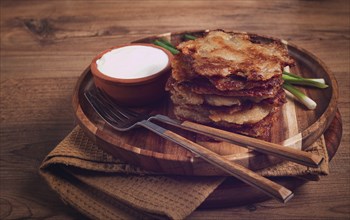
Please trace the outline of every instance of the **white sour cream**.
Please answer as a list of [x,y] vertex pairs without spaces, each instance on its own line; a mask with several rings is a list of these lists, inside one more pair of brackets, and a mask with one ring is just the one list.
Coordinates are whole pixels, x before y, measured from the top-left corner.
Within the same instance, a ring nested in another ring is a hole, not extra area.
[[115,78],[126,79],[133,79],[145,77],[152,75],[164,69],[167,65],[169,60],[167,54],[163,51],[157,48],[152,47],[148,46],[136,45],[132,45],[114,49],[104,54],[101,58],[96,61],[97,67],[98,70],[105,75]]

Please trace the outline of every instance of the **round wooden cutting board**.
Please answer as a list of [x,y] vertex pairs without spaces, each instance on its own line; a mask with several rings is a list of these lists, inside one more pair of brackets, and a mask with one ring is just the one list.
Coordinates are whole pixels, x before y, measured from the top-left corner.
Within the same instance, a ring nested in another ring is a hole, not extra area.
[[[88,67],[79,78],[73,97],[73,105],[77,120],[84,131],[99,147],[125,161],[150,171],[169,174],[210,176],[227,174],[216,168],[177,145],[165,140],[142,128],[138,128],[127,132],[119,132],[112,129],[95,113],[84,97],[84,91],[91,89],[94,85],[92,75]],[[337,110],[338,87],[334,76],[321,61],[306,51],[288,43],[289,54],[296,60],[296,65],[290,71],[305,77],[318,78],[324,78],[330,87],[326,89],[319,89],[300,87],[300,89],[317,102],[317,109],[310,111],[290,98],[279,114],[279,121],[272,126],[272,142],[281,143],[287,147],[292,147],[302,149],[306,148],[323,134],[332,121]],[[253,170],[265,168],[280,162],[280,159],[251,151],[235,145],[223,142],[215,142],[209,141],[198,135],[168,127],[168,128],[220,154],[233,161]],[[172,113],[172,104],[167,96],[163,101],[154,105],[145,107],[155,113],[160,113],[174,117]],[[181,42],[184,33],[169,33],[142,39],[134,42],[152,43],[155,39],[162,37],[168,38],[175,45]],[[272,38],[255,35],[250,35],[256,39],[263,41],[271,41]],[[185,32],[200,37],[205,31]]]

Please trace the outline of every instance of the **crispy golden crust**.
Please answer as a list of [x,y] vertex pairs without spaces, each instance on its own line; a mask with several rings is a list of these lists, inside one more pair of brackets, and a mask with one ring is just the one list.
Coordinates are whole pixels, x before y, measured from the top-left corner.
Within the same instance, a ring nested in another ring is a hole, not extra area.
[[276,84],[275,86],[266,84],[266,86],[261,82],[260,87],[256,87],[248,89],[236,90],[231,90],[223,91],[219,90],[211,83],[207,79],[201,78],[197,78],[191,81],[177,82],[174,78],[170,77],[165,88],[169,91],[174,90],[180,90],[184,92],[190,92],[203,95],[216,95],[234,97],[250,98],[252,99],[261,100],[275,97],[280,90],[282,85]]
[[180,105],[174,107],[174,112],[177,118],[181,120],[188,120],[193,121],[215,127],[235,132],[249,136],[258,138],[269,141],[271,136],[270,131],[273,123],[276,119],[275,114],[279,108],[277,107],[272,108],[268,114],[262,119],[255,123],[250,123],[238,124],[225,121],[221,121],[215,122],[210,119],[211,114],[209,110],[200,106]]
[[236,77],[230,76],[232,77],[224,77],[226,78],[220,77],[210,77],[209,80],[218,90],[222,91],[243,90],[251,89],[255,88],[266,89],[270,87],[280,87],[283,83],[283,81],[281,77],[273,77],[265,81],[248,81],[240,77]]
[[276,41],[270,42],[255,42],[250,39],[249,35],[245,34],[232,34],[221,31],[213,31],[208,33],[205,37],[192,40],[181,43],[177,48],[181,51],[180,55],[175,56],[173,77],[178,81],[189,79],[196,74],[207,77],[211,77],[215,76],[224,77],[234,75],[242,77],[248,80],[257,81],[263,81],[282,74],[282,70],[284,66],[293,64],[293,60],[289,56],[286,47],[281,43]]
[[187,104],[183,105],[176,105],[179,107],[185,109],[191,109],[202,113],[199,115],[205,115],[206,119],[209,119],[205,122],[218,123],[225,123],[239,125],[250,124],[254,124],[265,118],[275,107],[272,105],[264,104],[260,104],[246,103],[243,105],[238,105],[227,107],[220,107],[205,105],[191,105]]
[[172,63],[171,62],[172,68],[172,78],[176,80],[177,82],[188,81],[192,80],[194,78],[198,77],[198,74],[195,73],[192,67],[193,62],[193,58],[190,56],[185,56],[184,54],[180,53],[178,55],[174,56]]
[[188,89],[184,89],[181,87],[176,86],[170,90],[171,95],[171,99],[174,104],[180,105],[184,104],[185,105],[206,105],[220,107],[226,107],[238,105],[244,105],[248,103],[254,103],[267,104],[275,106],[279,106],[283,105],[286,101],[286,96],[284,91],[281,87],[277,94],[277,95],[271,98],[267,98],[263,99],[264,98],[248,97],[234,97],[218,95],[206,94],[199,94],[195,93]]
[[172,65],[172,75],[169,79],[166,88],[171,94],[172,101],[175,105],[174,110],[176,117],[183,120],[189,120],[231,131],[266,140],[270,140],[270,131],[275,118],[275,112],[287,101],[282,86],[283,82],[282,71],[284,66],[293,65],[293,61],[289,55],[286,46],[279,41],[267,39],[254,35],[231,33],[226,33],[222,31],[211,31],[204,37],[184,42],[176,47],[182,52],[175,56]]

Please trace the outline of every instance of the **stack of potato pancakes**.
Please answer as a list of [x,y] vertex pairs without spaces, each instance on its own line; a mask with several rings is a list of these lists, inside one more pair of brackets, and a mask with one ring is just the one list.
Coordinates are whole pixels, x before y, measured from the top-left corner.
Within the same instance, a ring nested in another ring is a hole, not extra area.
[[285,93],[282,87],[283,82],[282,77],[283,68],[294,64],[293,59],[289,56],[287,46],[276,40],[267,40],[261,37],[244,33],[230,33],[222,31],[210,31],[202,37],[184,42],[177,46],[180,53],[175,55],[172,65],[172,76],[168,79],[167,88],[171,95],[171,99],[174,104],[174,113],[180,120],[188,120],[266,140],[270,140],[271,134],[271,127],[276,118],[276,113],[286,101]]

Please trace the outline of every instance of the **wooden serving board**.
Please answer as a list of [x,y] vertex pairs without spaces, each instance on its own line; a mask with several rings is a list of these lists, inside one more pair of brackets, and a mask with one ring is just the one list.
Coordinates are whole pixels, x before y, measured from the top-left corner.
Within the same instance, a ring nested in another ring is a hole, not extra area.
[[[94,86],[92,75],[88,67],[79,78],[73,97],[73,105],[77,120],[87,134],[97,145],[119,158],[146,170],[168,174],[212,176],[210,175],[227,175],[225,173],[192,154],[181,147],[166,140],[142,128],[135,129],[127,132],[118,132],[109,127],[93,110],[82,94]],[[334,76],[320,60],[308,52],[292,44],[288,44],[289,53],[296,61],[296,65],[290,71],[306,77],[324,78],[329,86],[327,89],[299,88],[318,103],[317,108],[311,111],[289,98],[279,115],[279,121],[272,126],[272,142],[281,143],[288,147],[305,149],[322,135],[332,121],[337,109],[338,87]],[[206,141],[201,136],[169,127],[172,130],[234,161],[250,169],[254,170],[268,167],[281,161],[280,159],[251,151],[229,143]],[[145,107],[155,113],[161,113],[173,117],[171,100],[167,97],[162,101],[154,105]],[[181,41],[184,33],[169,33],[134,41],[149,43],[160,37],[165,37],[172,41],[175,45]],[[268,41],[273,38],[254,35],[255,38]],[[195,35],[202,35],[205,31],[185,32]]]

